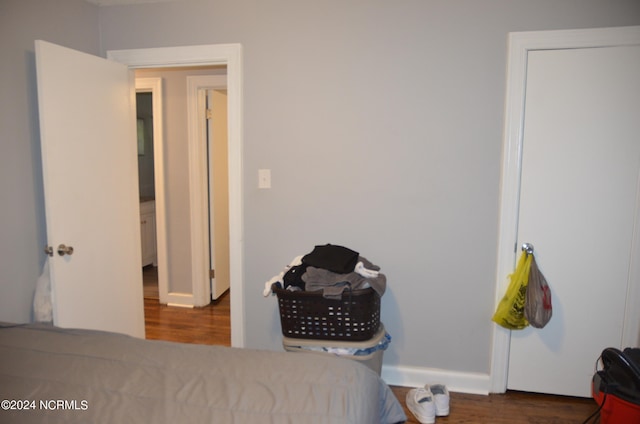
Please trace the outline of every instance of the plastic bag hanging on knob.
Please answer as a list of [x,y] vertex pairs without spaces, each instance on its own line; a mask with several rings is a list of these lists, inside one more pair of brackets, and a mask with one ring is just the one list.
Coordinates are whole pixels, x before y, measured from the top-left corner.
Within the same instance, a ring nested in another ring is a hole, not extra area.
[[540,271],[538,267],[534,256],[531,253],[531,265],[524,312],[526,318],[533,327],[538,328],[542,328],[550,321],[552,314],[552,309],[551,292],[547,282],[544,276]]
[[529,254],[525,251],[521,255],[519,259],[514,273],[510,275],[510,282],[505,294],[499,303],[493,316],[492,320],[503,327],[514,330],[526,328],[529,324],[525,316],[524,311],[526,299],[527,288],[529,281],[529,277],[533,255]]

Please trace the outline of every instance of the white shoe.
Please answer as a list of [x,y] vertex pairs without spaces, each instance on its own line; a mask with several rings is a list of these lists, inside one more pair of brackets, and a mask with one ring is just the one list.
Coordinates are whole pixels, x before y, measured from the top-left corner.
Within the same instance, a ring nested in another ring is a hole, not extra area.
[[450,407],[450,397],[449,392],[446,386],[442,384],[437,384],[433,385],[429,385],[424,387],[432,393],[434,400],[436,416],[445,416],[449,415]]
[[436,408],[433,395],[428,386],[425,388],[416,388],[409,390],[406,396],[406,403],[408,408],[418,420],[422,424],[431,424],[435,423]]

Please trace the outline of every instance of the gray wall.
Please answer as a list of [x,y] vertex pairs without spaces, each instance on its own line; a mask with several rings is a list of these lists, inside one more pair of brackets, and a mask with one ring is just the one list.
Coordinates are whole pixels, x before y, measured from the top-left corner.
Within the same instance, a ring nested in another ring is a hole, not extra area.
[[44,260],[45,231],[43,189],[41,169],[35,65],[34,40],[41,39],[93,54],[99,54],[99,8],[80,0],[45,1],[41,0],[0,0],[0,245],[0,321],[28,322],[32,315],[32,299],[36,282]]
[[[311,2],[295,0],[184,0],[176,2],[99,8],[101,53],[115,49],[221,43],[242,43],[244,66],[244,227],[246,338],[250,347],[281,349],[276,300],[261,297],[262,284],[298,254],[307,253],[314,245],[329,242],[351,247],[382,267],[389,280],[389,291],[383,298],[382,317],[394,339],[384,363],[483,373],[489,371],[494,294],[507,32],[517,31],[631,25],[640,25],[640,3],[636,0],[404,0],[396,2],[369,0]],[[11,133],[2,124],[2,197],[11,203],[10,216],[2,220],[2,275],[0,319],[25,319],[26,300],[33,291],[43,233],[42,204],[37,155],[33,77],[14,74],[33,71],[30,63],[1,74],[2,86],[10,90],[10,103],[2,95],[2,118],[23,123]],[[41,36],[68,46],[93,51],[98,33],[75,29],[95,22],[95,9],[69,0],[60,3],[74,12],[65,17],[78,25],[55,25],[56,31]],[[6,47],[7,35],[1,34],[2,51],[11,49],[24,62],[40,20],[23,30],[15,22],[8,30],[23,35]],[[257,169],[272,168],[272,190],[257,190]],[[47,11],[0,0],[0,5],[39,15],[44,23],[50,16]],[[6,295],[21,302],[12,312],[5,312]],[[15,252],[11,243],[26,234],[29,243]],[[65,40],[66,31],[78,31],[78,39]],[[0,31],[5,32],[6,13],[1,14]],[[11,109],[16,102],[26,103],[19,111]],[[20,157],[18,166],[4,153]],[[48,7],[45,0],[25,2]],[[18,174],[8,174],[5,165]]]

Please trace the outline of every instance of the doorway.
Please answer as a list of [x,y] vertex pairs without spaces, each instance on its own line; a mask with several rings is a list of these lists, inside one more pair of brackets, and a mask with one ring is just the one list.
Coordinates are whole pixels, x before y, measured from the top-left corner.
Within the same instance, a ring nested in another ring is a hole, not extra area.
[[148,299],[155,299],[159,301],[158,272],[155,214],[155,183],[154,179],[153,110],[152,105],[153,93],[136,88],[136,119],[138,162],[138,181],[140,205],[140,216],[143,277],[143,298]]
[[158,77],[149,77],[135,79],[138,126],[138,165],[140,193],[141,225],[141,242],[143,250],[143,283],[145,291],[145,296],[149,296],[149,292],[162,303],[167,303],[168,289],[168,258],[167,254],[165,192],[164,186],[165,176],[164,160],[163,107],[163,90],[162,79]]
[[[136,69],[137,96],[140,100],[138,117],[150,128],[149,115],[158,116],[152,122],[161,121],[151,132],[159,135],[152,144],[147,140],[146,149],[139,149],[138,158],[140,177],[141,212],[151,210],[141,217],[141,229],[145,275],[153,277],[153,265],[159,265],[158,276],[160,303],[183,307],[206,306],[229,288],[228,144],[227,125],[226,66],[207,66],[202,67],[177,67]],[[165,214],[168,218],[159,220],[157,227],[158,241],[158,260],[144,259],[145,245],[145,229],[153,225],[153,207],[160,214]],[[146,89],[150,80],[163,88],[155,94]],[[149,113],[149,95],[154,96],[154,113]],[[157,171],[153,177],[153,160],[156,155]],[[154,134],[144,134],[148,139]]]
[[[244,333],[243,288],[242,223],[242,165],[241,72],[241,47],[237,44],[227,44],[161,48],[107,51],[107,58],[128,65],[130,69],[141,69],[196,66],[227,66],[228,118],[228,130],[229,198],[229,244],[230,288],[234,294],[231,299],[231,345],[235,347],[245,347]],[[200,289],[200,294],[208,289],[194,286],[187,287],[188,293],[175,293],[186,300],[194,298],[193,294]]]

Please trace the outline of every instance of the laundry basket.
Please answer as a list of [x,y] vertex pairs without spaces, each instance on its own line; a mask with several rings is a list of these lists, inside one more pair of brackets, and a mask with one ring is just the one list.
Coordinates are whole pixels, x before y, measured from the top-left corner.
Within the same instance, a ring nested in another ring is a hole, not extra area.
[[322,292],[292,291],[285,290],[273,285],[272,290],[277,296],[278,300],[282,332],[285,337],[308,339],[362,341],[371,339],[380,328],[380,296],[371,288],[359,290],[345,290],[341,299],[330,299],[324,298]]

